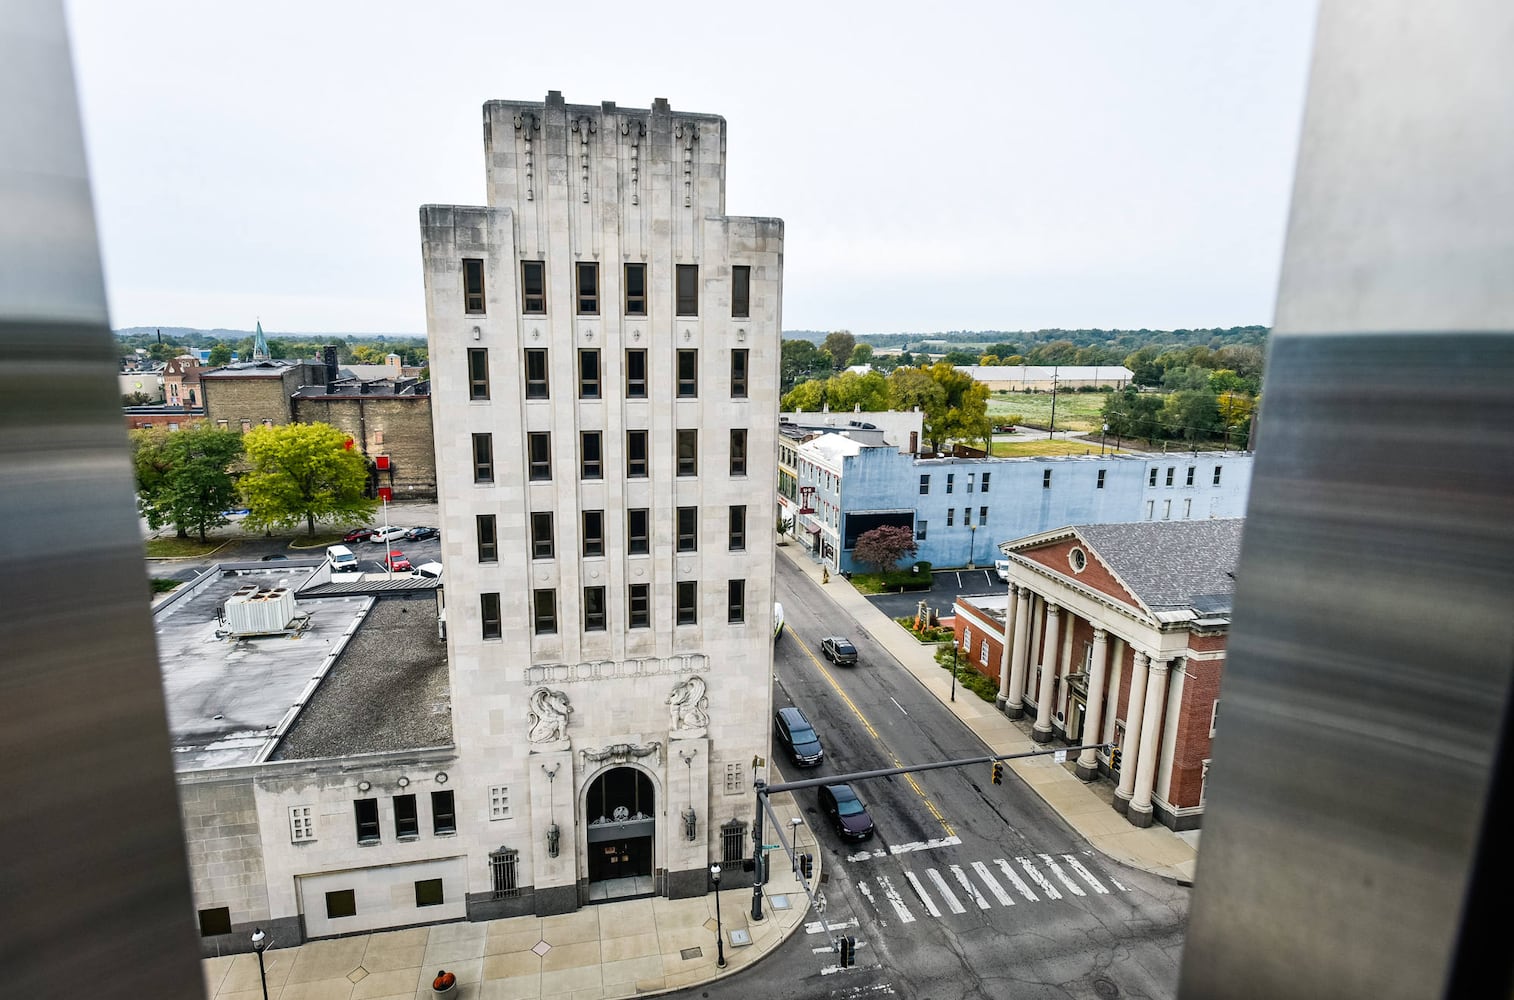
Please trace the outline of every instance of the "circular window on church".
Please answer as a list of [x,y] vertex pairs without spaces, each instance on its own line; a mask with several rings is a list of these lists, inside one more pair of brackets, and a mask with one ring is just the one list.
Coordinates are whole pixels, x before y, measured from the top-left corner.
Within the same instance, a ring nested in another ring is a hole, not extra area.
[[1069,561],[1074,572],[1080,572],[1084,570],[1087,564],[1087,560],[1086,553],[1081,548],[1075,547],[1069,552]]

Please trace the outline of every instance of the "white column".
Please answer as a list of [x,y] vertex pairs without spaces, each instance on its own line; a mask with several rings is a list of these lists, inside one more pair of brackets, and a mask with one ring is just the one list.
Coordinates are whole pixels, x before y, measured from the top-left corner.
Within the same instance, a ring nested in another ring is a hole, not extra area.
[[[1099,742],[1108,654],[1107,632],[1104,628],[1094,627],[1092,652],[1088,683],[1088,703],[1083,728],[1083,743],[1088,744]],[[1097,764],[1096,751],[1090,747],[1084,750],[1077,761],[1076,774],[1085,781],[1097,776]]]
[[1152,794],[1160,740],[1161,720],[1165,697],[1169,661],[1152,659],[1146,689],[1139,755],[1133,793],[1126,816],[1134,826],[1145,827],[1152,823]]
[[1034,706],[1037,696],[1035,677],[1035,671],[1029,668],[1040,662],[1043,641],[1047,600],[1037,594],[1032,603],[1031,631],[1026,662],[1027,666],[1025,682],[1021,700],[1022,704],[1028,703]]
[[1061,650],[1059,629],[1061,608],[1049,602],[1046,607],[1047,621],[1046,635],[1042,645],[1041,679],[1037,701],[1037,715],[1032,734],[1033,741],[1040,743],[1049,742],[1052,738],[1052,704]]
[[1003,710],[1008,698],[1009,685],[1012,657],[1011,650],[1019,623],[1016,595],[1018,588],[1016,584],[1010,583],[1006,608],[1006,622],[1001,651],[999,687],[995,702],[997,708]]
[[1030,634],[1033,626],[1031,611],[1032,596],[1029,587],[1021,586],[1018,593],[1016,618],[1017,624],[1011,661],[1010,680],[1008,691],[1009,697],[1004,707],[1007,715],[1011,718],[1020,719],[1024,714],[1023,701]]
[[1138,745],[1142,728],[1142,715],[1146,689],[1149,657],[1144,652],[1135,651],[1126,714],[1126,729],[1121,751],[1120,780],[1114,803],[1115,808],[1122,813],[1126,812],[1133,793],[1138,754]]

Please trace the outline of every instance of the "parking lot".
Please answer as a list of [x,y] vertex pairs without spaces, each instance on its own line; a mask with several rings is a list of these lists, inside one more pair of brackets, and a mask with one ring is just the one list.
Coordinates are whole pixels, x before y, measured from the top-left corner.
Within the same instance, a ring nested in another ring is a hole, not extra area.
[[940,571],[934,573],[931,589],[901,593],[868,596],[868,600],[892,618],[914,616],[919,603],[922,599],[941,616],[949,615],[953,604],[959,596],[998,593],[1007,587],[990,569]]

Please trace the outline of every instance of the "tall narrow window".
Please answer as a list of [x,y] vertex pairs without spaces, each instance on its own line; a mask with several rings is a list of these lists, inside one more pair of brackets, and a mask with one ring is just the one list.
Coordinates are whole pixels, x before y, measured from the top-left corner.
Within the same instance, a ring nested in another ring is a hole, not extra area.
[[947,508],[946,513],[946,522],[947,526],[954,526],[955,522],[955,508]]
[[552,480],[550,432],[529,432],[528,437],[528,476],[531,481],[547,481]]
[[737,624],[744,622],[744,588],[745,580],[728,580],[728,623]]
[[628,626],[633,629],[650,627],[650,584],[633,584],[629,586],[628,619]]
[[647,316],[646,271],[647,265],[643,263],[628,263],[624,265],[625,316]]
[[649,473],[648,450],[648,430],[628,430],[627,435],[626,466],[626,474],[628,478],[646,478]]
[[697,583],[693,581],[679,581],[676,586],[677,605],[676,612],[676,624],[681,625],[688,625],[697,624]]
[[1192,500],[1186,497],[1183,502],[1184,505],[1183,510],[1183,519],[1191,518]]
[[925,540],[927,536],[928,521],[924,520],[916,521],[916,529],[915,538],[918,540]]
[[521,265],[522,283],[522,312],[528,314],[542,314],[546,313],[544,261],[523,261]]
[[431,800],[433,824],[433,833],[439,835],[456,833],[456,816],[454,800],[454,792],[449,790],[431,792]]
[[750,313],[750,266],[732,266],[732,304],[731,317],[736,318],[748,318]]
[[486,400],[490,398],[489,383],[488,352],[483,348],[469,348],[468,353],[469,383],[470,400]]
[[919,495],[928,495],[930,490],[930,474],[922,474],[919,478]]
[[484,263],[482,259],[470,259],[466,258],[462,260],[465,306],[465,312],[469,314],[483,314],[485,310]]
[[534,632],[539,635],[548,634],[555,634],[557,630],[556,621],[555,590],[550,588],[535,590],[533,596],[534,622]]
[[596,349],[580,349],[578,353],[579,359],[579,399],[600,399],[600,352]]
[[954,492],[954,483],[955,475],[949,472],[946,476],[946,482],[945,493],[950,494]]
[[746,520],[746,505],[731,505],[729,509],[728,522],[728,551],[745,551]]
[[645,508],[633,508],[627,510],[627,555],[645,555],[649,553],[649,510]]
[[358,843],[378,843],[381,838],[379,819],[378,802],[376,798],[355,799],[355,814]]
[[607,627],[606,602],[606,588],[601,586],[584,588],[584,628],[585,632],[596,631],[605,631]]
[[580,262],[576,265],[577,287],[577,313],[581,315],[597,315],[599,311],[598,272],[598,264],[594,262]]
[[729,451],[729,475],[734,476],[745,476],[747,472],[747,430],[734,428],[730,430]]
[[981,479],[980,490],[983,493],[988,493],[990,489],[990,483],[991,473],[987,472],[983,472]]
[[495,515],[489,514],[476,515],[476,526],[478,561],[482,563],[498,561],[498,555],[496,521]]
[[496,592],[480,594],[481,623],[481,638],[486,639],[498,639],[502,637],[502,622],[500,610],[500,595]]
[[969,472],[967,476],[966,489],[966,493],[972,494],[974,491],[976,477],[976,473]]
[[1165,486],[1170,487],[1174,485],[1175,467],[1168,467],[1166,471],[1165,480]]
[[698,508],[693,506],[677,507],[676,521],[677,525],[677,551],[682,552],[693,552],[698,550]]
[[474,475],[474,482],[479,483],[487,483],[493,481],[492,435],[487,433],[472,434]]
[[581,432],[581,478],[587,480],[595,480],[603,478],[602,450],[602,442],[601,433],[596,431]]
[[693,398],[698,396],[698,349],[678,349],[676,357],[677,393],[678,398]]
[[1043,471],[1043,489],[1048,489],[1051,487],[1052,477],[1052,470],[1048,469]]
[[1186,470],[1186,478],[1185,485],[1190,487],[1194,485],[1195,476],[1196,470],[1196,466],[1189,466]]
[[546,349],[526,349],[526,399],[549,399],[548,353]]
[[411,794],[393,796],[393,804],[395,820],[396,836],[400,838],[415,837],[419,836],[419,822],[416,796]]
[[645,349],[628,349],[626,353],[626,398],[631,399],[647,399],[647,353]]
[[1218,486],[1221,482],[1221,474],[1222,466],[1216,465],[1213,472],[1212,483],[1213,486]]
[[693,429],[680,429],[676,433],[677,467],[677,476],[697,476],[697,465],[698,431]]
[[584,557],[603,557],[605,548],[604,527],[604,512],[600,510],[585,510],[582,515],[583,529],[582,549]]
[[1106,474],[1107,470],[1100,469],[1097,473],[1096,489],[1104,489],[1106,484]]
[[676,316],[698,316],[698,265],[680,264],[676,266]]
[[731,354],[731,371],[730,376],[731,398],[748,398],[748,379],[749,349],[732,349]]
[[532,512],[531,517],[531,543],[533,559],[551,559],[554,554],[554,543],[553,514],[549,512]]
[[1154,467],[1149,470],[1148,484],[1151,488],[1157,486],[1158,469]]
[[988,506],[980,506],[979,511],[979,526],[982,526],[986,524],[988,515]]
[[1168,520],[1171,516],[1171,506],[1172,502],[1169,498],[1163,501],[1164,507],[1163,505],[1162,520]]

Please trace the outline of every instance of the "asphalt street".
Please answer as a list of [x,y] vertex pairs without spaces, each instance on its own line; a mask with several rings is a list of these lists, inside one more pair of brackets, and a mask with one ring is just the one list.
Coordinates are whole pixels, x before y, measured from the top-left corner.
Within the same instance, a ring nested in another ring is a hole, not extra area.
[[932,586],[929,590],[869,596],[868,600],[892,618],[915,615],[919,601],[923,600],[942,617],[950,615],[953,603],[961,595],[995,594],[1004,592],[1006,584],[999,580],[991,567],[987,569],[939,571],[933,574]]
[[[875,820],[877,835],[862,845],[841,842],[817,809],[814,789],[795,792],[810,821],[800,844],[818,842],[824,861],[825,912],[754,970],[726,982],[706,985],[696,992],[702,998],[802,997],[1049,998],[1174,997],[1188,909],[1188,890],[1097,856],[1011,771],[994,787],[987,763],[856,783],[855,787]],[[791,780],[984,754],[983,744],[876,643],[836,609],[820,588],[780,559],[777,597],[785,606],[787,627],[776,648],[775,706],[800,705],[826,746],[825,763],[807,771],[778,760],[782,775]],[[835,667],[818,654],[821,637],[837,633],[851,636],[861,653],[857,667]],[[841,969],[828,939],[841,932],[858,940],[858,964]]]

